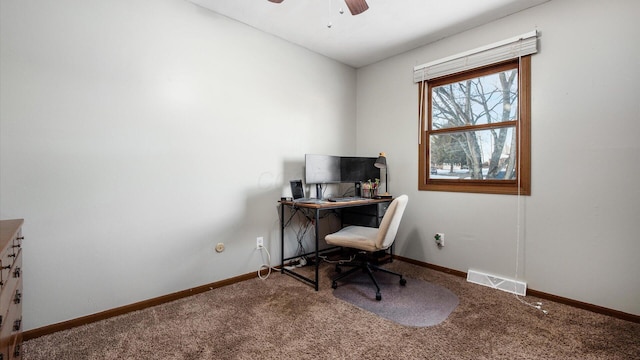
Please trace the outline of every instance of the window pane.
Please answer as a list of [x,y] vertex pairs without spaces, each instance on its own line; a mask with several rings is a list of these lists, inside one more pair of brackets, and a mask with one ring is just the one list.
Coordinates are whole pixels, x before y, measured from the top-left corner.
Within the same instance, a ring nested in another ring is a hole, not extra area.
[[477,77],[432,88],[432,130],[464,126],[477,125],[502,122],[516,119],[518,99],[518,88],[517,69],[512,69],[483,76]]
[[505,127],[487,130],[443,133],[430,136],[430,159],[431,163],[429,179],[442,179],[457,180],[461,179],[486,180],[515,180],[517,160],[514,132],[516,127]]

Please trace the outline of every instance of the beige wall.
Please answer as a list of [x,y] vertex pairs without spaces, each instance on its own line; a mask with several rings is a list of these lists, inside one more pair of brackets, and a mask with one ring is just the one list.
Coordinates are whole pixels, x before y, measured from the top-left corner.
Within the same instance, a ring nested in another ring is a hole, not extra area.
[[[358,70],[358,152],[387,151],[390,169],[390,186],[394,194],[407,193],[410,200],[398,241],[400,255],[462,271],[473,269],[512,278],[517,277],[533,289],[638,315],[640,311],[640,260],[640,191],[637,185],[640,174],[640,143],[637,139],[640,129],[640,68],[640,31],[636,14],[640,13],[640,2],[631,0],[606,1],[554,0],[539,6]],[[414,66],[518,35],[535,29],[539,31],[539,52],[532,59],[532,195],[526,197],[417,191],[417,165],[417,87],[411,77]],[[439,250],[432,239],[436,232],[446,233],[446,246]]]
[[[24,327],[28,330],[255,271],[266,261],[255,249],[255,238],[262,235],[275,260],[279,256],[277,202],[290,179],[302,177],[304,153],[350,153],[355,151],[355,70],[182,0],[84,0],[38,1],[2,0],[0,12],[0,124],[1,128],[0,175],[0,218],[24,218]],[[218,241],[227,246],[221,255],[213,250]]]

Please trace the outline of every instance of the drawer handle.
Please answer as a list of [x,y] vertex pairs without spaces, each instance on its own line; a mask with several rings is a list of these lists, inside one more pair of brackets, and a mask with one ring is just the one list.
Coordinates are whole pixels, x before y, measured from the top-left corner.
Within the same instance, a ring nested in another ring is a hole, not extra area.
[[10,269],[11,267],[11,265],[6,265],[8,266],[4,266],[0,268],[1,270]]
[[16,267],[14,271],[13,276],[15,278],[19,278],[21,275],[21,269],[20,267]]
[[14,298],[14,302],[15,304],[19,304],[21,301],[21,296],[22,296],[20,292],[18,291],[20,290],[16,290],[16,292]]
[[15,245],[12,245],[12,248],[19,248],[22,246],[19,244]]
[[14,354],[13,354],[15,358],[19,358],[20,356],[20,344],[17,344],[14,350]]
[[19,320],[15,320],[13,326],[13,331],[19,331],[21,327],[21,319],[17,319]]

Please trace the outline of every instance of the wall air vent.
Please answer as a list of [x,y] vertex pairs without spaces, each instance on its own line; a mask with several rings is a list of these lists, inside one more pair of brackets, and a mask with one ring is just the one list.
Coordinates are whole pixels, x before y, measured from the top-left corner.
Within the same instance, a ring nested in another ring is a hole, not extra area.
[[488,274],[473,270],[469,270],[467,274],[467,281],[473,283],[516,294],[521,296],[525,296],[527,286],[525,282],[523,282],[494,275]]

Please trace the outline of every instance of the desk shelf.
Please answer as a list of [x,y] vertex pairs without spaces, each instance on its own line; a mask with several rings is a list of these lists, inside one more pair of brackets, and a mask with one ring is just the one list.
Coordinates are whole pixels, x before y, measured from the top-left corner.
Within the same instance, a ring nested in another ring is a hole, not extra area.
[[341,209],[341,217],[343,225],[355,225],[371,227],[379,227],[381,221],[390,203],[388,202],[365,205],[357,207],[352,207]]

